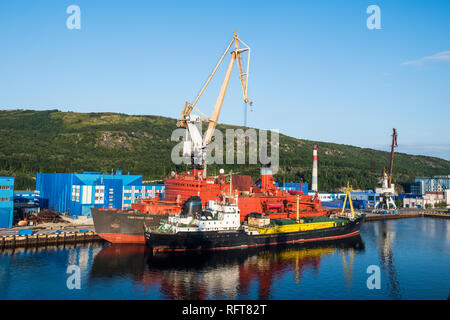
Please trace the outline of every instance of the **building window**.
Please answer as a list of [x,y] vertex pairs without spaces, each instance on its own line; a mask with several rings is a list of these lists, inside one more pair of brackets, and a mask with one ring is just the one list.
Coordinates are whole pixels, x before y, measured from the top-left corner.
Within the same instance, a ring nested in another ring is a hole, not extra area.
[[10,185],[0,185],[0,190],[10,190]]
[[3,202],[10,201],[10,198],[8,197],[0,197],[0,202]]

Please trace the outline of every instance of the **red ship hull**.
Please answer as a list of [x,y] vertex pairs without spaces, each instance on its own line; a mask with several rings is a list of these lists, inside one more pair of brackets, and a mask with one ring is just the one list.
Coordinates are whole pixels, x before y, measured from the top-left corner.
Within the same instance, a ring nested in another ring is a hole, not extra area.
[[144,244],[145,242],[145,237],[142,233],[142,235],[132,235],[121,233],[100,233],[99,236],[109,242],[114,243],[138,244]]
[[[166,219],[172,213],[161,211],[158,213],[154,213],[140,212],[132,210],[124,211],[125,210],[101,209],[91,208],[96,233],[102,238],[112,243],[125,243],[136,244],[138,243],[145,244],[144,231],[144,226],[155,228],[159,227],[161,220]],[[170,211],[174,208],[165,206],[163,206]]]

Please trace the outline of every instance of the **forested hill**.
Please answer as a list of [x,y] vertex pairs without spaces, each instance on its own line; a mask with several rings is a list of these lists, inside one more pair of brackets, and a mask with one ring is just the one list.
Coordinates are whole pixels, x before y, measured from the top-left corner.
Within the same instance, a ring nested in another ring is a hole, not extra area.
[[[142,174],[145,180],[155,180],[164,178],[173,170],[181,171],[187,167],[173,165],[170,158],[172,148],[177,143],[170,140],[172,132],[176,127],[176,120],[157,116],[136,116],[113,113],[84,113],[62,112],[55,110],[42,111],[20,110],[0,111],[0,176],[16,176],[16,189],[34,188],[36,172],[77,172],[92,171],[109,173],[113,170],[120,169],[125,173]],[[309,141],[280,135],[280,169],[276,177],[279,182],[288,181],[311,181],[312,149],[314,144],[318,144],[319,168],[319,189],[324,190],[331,190],[343,187],[348,180],[356,188],[361,189],[374,188],[383,166],[389,167],[389,153],[365,148],[322,142]],[[395,157],[393,182],[399,185],[407,186],[417,176],[422,176],[450,174],[450,162],[439,158],[396,153]],[[216,174],[220,168],[258,177],[259,169],[258,165],[210,165],[209,174]],[[238,128],[233,126],[219,125],[220,130],[227,128]]]

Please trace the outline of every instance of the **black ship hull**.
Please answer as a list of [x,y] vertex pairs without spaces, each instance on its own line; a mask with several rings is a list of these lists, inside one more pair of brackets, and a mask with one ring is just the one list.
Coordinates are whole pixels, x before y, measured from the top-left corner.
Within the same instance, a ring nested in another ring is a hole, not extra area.
[[358,236],[361,225],[365,217],[363,216],[343,226],[321,229],[306,231],[282,233],[250,235],[245,231],[241,229],[236,231],[203,231],[187,232],[169,233],[146,231],[145,234],[146,243],[155,251],[178,251],[201,250],[221,250],[252,247],[277,245],[295,243],[301,243],[322,242]]
[[95,232],[102,238],[112,243],[138,243],[143,244],[145,243],[144,230],[144,224],[150,228],[156,228],[160,225],[161,219],[168,219],[168,214],[153,214],[136,212],[107,210],[101,210],[93,208],[91,210],[94,222]]

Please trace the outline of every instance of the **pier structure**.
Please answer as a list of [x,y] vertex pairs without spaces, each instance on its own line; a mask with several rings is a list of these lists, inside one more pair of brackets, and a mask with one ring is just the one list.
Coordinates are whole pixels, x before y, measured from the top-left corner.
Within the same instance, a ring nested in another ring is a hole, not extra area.
[[38,227],[33,228],[27,227],[10,228],[6,229],[0,229],[0,249],[23,247],[33,247],[53,245],[61,245],[105,241],[97,235],[92,225],[86,226],[77,226],[65,226],[59,229]]

